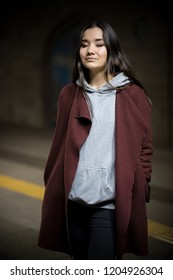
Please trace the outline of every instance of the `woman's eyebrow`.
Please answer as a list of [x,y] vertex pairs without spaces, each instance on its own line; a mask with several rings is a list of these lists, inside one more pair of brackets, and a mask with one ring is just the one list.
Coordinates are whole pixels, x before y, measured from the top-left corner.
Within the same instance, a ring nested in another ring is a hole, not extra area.
[[[104,41],[104,39],[102,38],[97,38],[93,41],[99,42],[97,41]],[[83,40],[82,38],[82,42],[89,42],[90,40],[84,38]]]

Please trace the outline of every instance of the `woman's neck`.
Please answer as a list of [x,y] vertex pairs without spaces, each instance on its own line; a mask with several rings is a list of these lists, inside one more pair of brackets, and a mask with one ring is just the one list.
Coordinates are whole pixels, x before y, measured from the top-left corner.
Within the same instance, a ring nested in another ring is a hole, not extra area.
[[[107,81],[104,75],[104,74],[99,72],[99,73],[92,75],[90,75],[90,79],[89,84],[90,86],[97,90],[98,89],[104,85],[106,82],[107,84]],[[108,81],[112,79],[113,77],[113,76],[109,74],[108,77]]]

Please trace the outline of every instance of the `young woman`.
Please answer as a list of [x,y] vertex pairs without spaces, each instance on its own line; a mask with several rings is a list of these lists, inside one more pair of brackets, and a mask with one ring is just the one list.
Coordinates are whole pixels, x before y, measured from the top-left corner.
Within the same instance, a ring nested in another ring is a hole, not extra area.
[[143,86],[137,79],[125,54],[116,33],[110,25],[103,21],[94,21],[82,30],[80,38],[80,43],[76,52],[73,75],[73,82],[64,87],[59,96],[56,125],[52,144],[46,166],[44,177],[46,189],[42,209],[42,216],[39,240],[39,246],[49,249],[64,252],[71,255],[73,259],[97,260],[122,259],[124,253],[129,252],[139,255],[144,255],[148,253],[146,203],[149,199],[149,183],[151,179],[153,146],[152,145],[151,118],[152,106]]

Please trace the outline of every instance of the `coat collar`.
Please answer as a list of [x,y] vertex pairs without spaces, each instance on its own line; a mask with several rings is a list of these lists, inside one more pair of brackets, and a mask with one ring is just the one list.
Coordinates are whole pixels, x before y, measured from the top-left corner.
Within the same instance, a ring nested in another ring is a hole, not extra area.
[[87,106],[87,102],[86,98],[84,94],[79,86],[77,86],[76,93],[76,97],[74,101],[75,103],[73,107],[73,117],[81,120],[84,119],[89,120],[87,121],[91,122],[91,115],[89,110],[89,106]]

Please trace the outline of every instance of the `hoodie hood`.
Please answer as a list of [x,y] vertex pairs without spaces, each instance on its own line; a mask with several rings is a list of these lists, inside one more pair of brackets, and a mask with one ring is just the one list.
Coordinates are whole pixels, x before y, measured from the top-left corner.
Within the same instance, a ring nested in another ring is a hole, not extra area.
[[[103,94],[116,89],[130,83],[131,82],[129,78],[122,72],[117,75],[111,80],[110,79],[109,83],[104,84],[103,86],[98,89],[97,90],[92,87],[88,84],[86,80],[84,80],[84,87],[86,92],[91,94],[95,92],[101,93]],[[81,87],[82,87],[80,80],[78,79],[76,82],[77,85]]]

